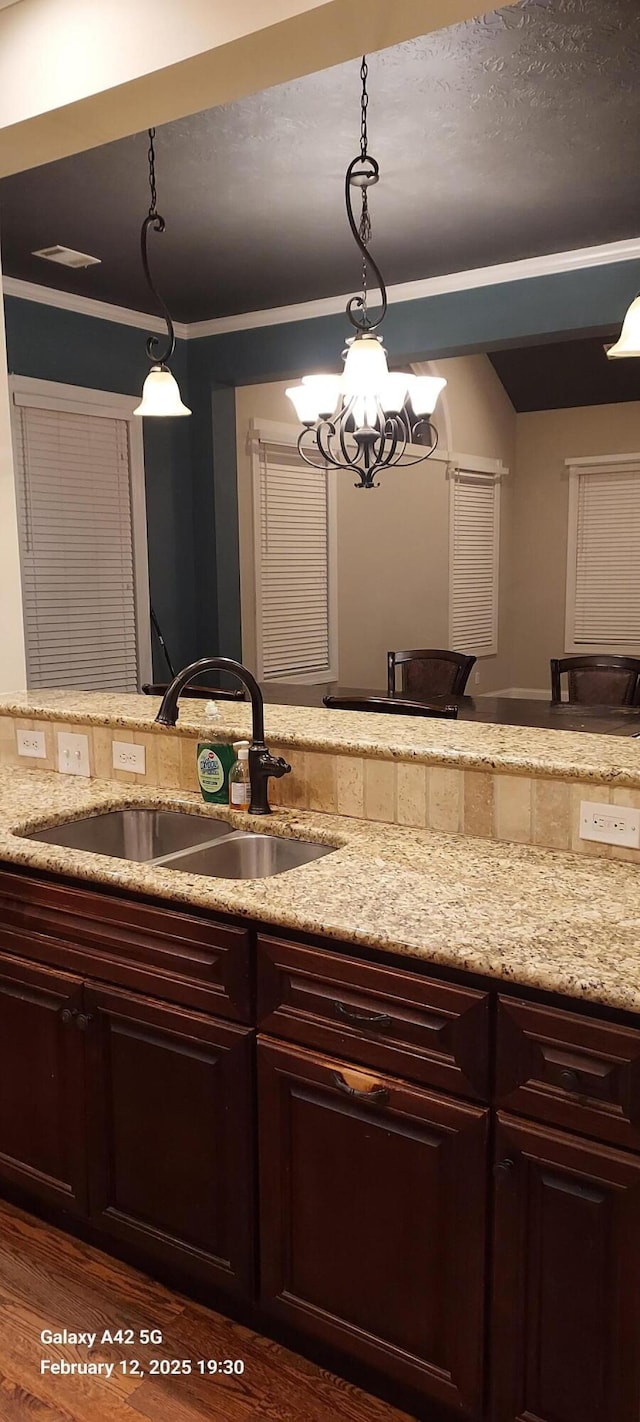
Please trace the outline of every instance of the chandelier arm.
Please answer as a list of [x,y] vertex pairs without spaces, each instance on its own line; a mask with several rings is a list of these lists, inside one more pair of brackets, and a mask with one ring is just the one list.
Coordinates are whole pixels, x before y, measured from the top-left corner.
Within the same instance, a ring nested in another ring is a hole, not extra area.
[[418,422],[414,428],[415,430],[422,424],[426,424],[430,430],[432,441],[430,447],[425,447],[425,453],[418,456],[405,458],[404,455],[408,441],[405,441],[405,446],[396,462],[398,467],[409,468],[425,461],[434,455],[438,447],[439,439],[437,428],[426,416]]
[[[361,238],[353,212],[351,196],[352,177],[357,168],[361,174],[363,160],[360,155],[351,161],[347,169],[345,179],[345,202],[348,220],[353,237],[364,261],[371,268],[381,293],[382,304],[380,313],[376,321],[372,321],[367,317],[364,297],[358,295],[350,298],[346,308],[348,319],[358,332],[375,331],[384,319],[388,305],[386,285],[379,267]],[[364,161],[370,165],[369,183],[377,182],[379,174],[379,165],[375,159],[367,155]],[[354,310],[366,311],[364,317],[360,320]]]
[[335,423],[331,420],[326,420],[319,423],[316,427],[316,443],[319,450],[324,461],[330,463],[333,467],[340,468],[342,463],[335,455],[332,448],[332,441],[336,434],[336,428]]
[[157,303],[161,309],[167,328],[168,343],[165,350],[158,352],[159,338],[153,335],[148,338],[146,343],[147,355],[152,364],[164,365],[170,360],[174,353],[176,341],[173,323],[167,307],[156,287],[151,274],[148,255],[148,233],[151,228],[156,232],[161,233],[165,231],[165,220],[158,212],[150,212],[142,223],[141,234],[141,254],[143,267],[147,283]]

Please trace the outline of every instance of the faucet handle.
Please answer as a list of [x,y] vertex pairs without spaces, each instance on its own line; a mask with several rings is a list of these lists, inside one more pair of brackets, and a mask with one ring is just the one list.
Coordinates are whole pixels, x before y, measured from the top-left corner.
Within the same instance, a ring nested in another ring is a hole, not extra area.
[[281,756],[275,757],[269,752],[267,752],[269,764],[268,774],[276,778],[280,778],[285,775],[291,772],[292,766]]

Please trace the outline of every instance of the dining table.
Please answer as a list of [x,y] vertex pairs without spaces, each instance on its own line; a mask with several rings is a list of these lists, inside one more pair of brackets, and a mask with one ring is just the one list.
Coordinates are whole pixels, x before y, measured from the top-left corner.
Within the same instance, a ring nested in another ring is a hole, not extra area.
[[[480,696],[454,695],[421,697],[400,692],[397,696],[437,707],[455,704],[458,709],[458,720],[620,736],[640,737],[640,706],[591,706],[565,702],[558,704],[546,699],[484,695]],[[348,698],[387,697],[387,689],[348,687],[336,682],[310,683],[289,683],[274,681],[262,682],[261,687],[266,704],[321,707],[326,695]],[[341,715],[341,708],[331,708],[334,715]]]

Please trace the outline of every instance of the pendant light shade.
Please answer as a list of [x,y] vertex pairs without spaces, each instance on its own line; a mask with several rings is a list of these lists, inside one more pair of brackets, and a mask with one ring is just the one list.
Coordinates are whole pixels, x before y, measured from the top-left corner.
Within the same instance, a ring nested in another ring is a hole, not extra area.
[[148,286],[157,304],[161,309],[167,328],[167,344],[163,351],[158,350],[159,342],[157,336],[150,336],[146,342],[147,356],[152,366],[144,382],[141,402],[134,411],[134,415],[159,418],[191,415],[191,411],[182,401],[178,385],[168,366],[175,349],[175,332],[170,314],[152,279],[148,255],[148,238],[150,230],[162,234],[165,230],[165,221],[157,209],[155,166],[155,129],[150,129],[148,156],[149,168],[150,206],[141,228],[141,253],[143,269]]
[[168,367],[164,365],[153,365],[144,382],[141,402],[133,411],[134,415],[159,417],[182,416],[191,415],[191,411],[182,401],[178,384]]
[[607,356],[610,360],[623,358],[640,357],[640,294],[633,301],[629,308],[625,317],[620,337],[617,343],[607,351]]
[[[379,180],[379,165],[367,149],[368,68],[365,55],[361,65],[361,112],[360,153],[349,165],[345,178],[345,203],[349,225],[363,262],[362,294],[350,298],[345,312],[356,333],[347,341],[342,375],[318,374],[304,377],[301,384],[286,390],[303,428],[296,445],[303,460],[316,470],[329,466],[351,470],[357,475],[356,488],[374,488],[378,471],[398,467],[408,467],[426,460],[436,450],[438,435],[431,418],[439,395],[447,381],[433,377],[415,377],[406,372],[390,371],[381,337],[375,334],[384,319],[387,307],[386,287],[380,270],[368,247],[372,232],[367,193]],[[367,274],[370,270],[381,293],[382,310],[374,321],[368,311]],[[354,218],[351,189],[359,191],[362,205],[359,223]]]

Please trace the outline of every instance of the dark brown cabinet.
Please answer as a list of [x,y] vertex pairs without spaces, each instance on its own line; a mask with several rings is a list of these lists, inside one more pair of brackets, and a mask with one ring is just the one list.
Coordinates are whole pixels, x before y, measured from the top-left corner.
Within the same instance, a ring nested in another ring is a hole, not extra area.
[[496,1181],[492,1335],[493,1385],[492,1422],[638,1422],[640,1402],[640,1160],[630,1154],[500,1114],[496,1142]]
[[470,1417],[482,1416],[486,1152],[488,1112],[389,1077],[373,1077],[351,1064],[258,1038],[260,1149],[261,1303],[272,1314],[369,1365]]
[[252,1288],[253,1228],[252,1033],[247,1029],[121,991],[92,986],[85,989],[89,1122],[90,1214],[95,1223],[112,1236],[144,1246],[147,1253],[178,1265],[184,1272],[230,1292],[248,1295]]
[[265,1321],[315,1354],[341,1356],[371,1380],[405,1390],[421,1416],[457,1416],[469,1422],[638,1422],[640,1415],[640,1029],[633,1019],[548,1002],[488,983],[451,981],[337,944],[300,942],[284,933],[15,872],[0,872],[0,1186],[32,1208],[57,1206],[63,1226],[89,1220],[98,1238],[157,1271],[237,1301],[240,1316],[258,1295],[251,1322]]
[[0,1179],[10,1186],[20,1188],[36,1200],[56,1204],[73,1213],[85,1211],[87,1199],[85,1128],[85,1088],[83,1043],[74,1023],[81,996],[81,979],[24,961],[0,955]]

